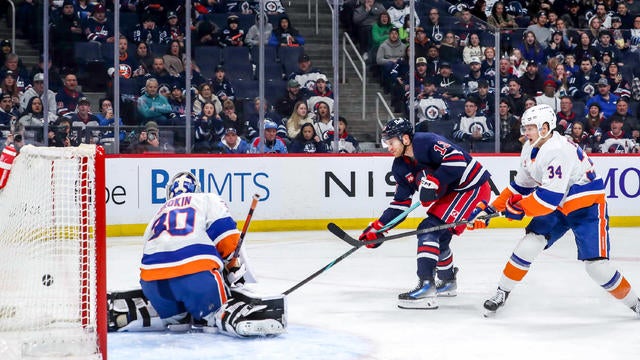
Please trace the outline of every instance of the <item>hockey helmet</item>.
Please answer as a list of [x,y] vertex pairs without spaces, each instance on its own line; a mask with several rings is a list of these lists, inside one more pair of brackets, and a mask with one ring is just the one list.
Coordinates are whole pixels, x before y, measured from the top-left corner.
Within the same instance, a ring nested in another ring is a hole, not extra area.
[[[523,114],[521,119],[522,133],[524,135],[524,127],[528,125],[536,125],[539,135],[541,131],[544,123],[547,123],[549,127],[549,131],[545,137],[548,137],[556,127],[556,114],[550,106],[545,104],[541,104],[532,107],[526,110]],[[543,137],[540,135],[541,139]]]
[[401,138],[402,135],[407,134],[412,137],[414,132],[411,123],[407,119],[401,117],[395,118],[388,121],[382,131],[382,137],[383,143],[395,137]]
[[178,173],[174,175],[167,185],[166,190],[166,199],[168,200],[180,194],[185,193],[197,193],[201,192],[200,184],[195,175],[190,172],[184,171]]

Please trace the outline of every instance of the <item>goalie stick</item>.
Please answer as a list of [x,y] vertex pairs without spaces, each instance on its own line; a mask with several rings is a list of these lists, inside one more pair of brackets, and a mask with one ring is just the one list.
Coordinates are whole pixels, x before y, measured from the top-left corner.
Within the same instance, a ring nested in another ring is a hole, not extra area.
[[[301,281],[282,293],[285,296],[289,294],[299,288],[313,279],[322,273],[328,270],[336,264],[353,253],[360,248],[360,244],[356,245],[358,246],[354,246],[346,252],[309,276]],[[406,216],[420,205],[418,201],[393,219],[385,226],[387,229],[393,226],[403,220]],[[382,229],[378,230],[378,232],[384,231],[386,229],[383,227]]]
[[254,194],[252,198],[252,202],[247,216],[244,223],[235,252],[233,254],[233,259],[237,258],[238,256],[246,234],[255,209],[259,201],[260,197],[258,194]]
[[[467,224],[468,220],[464,220],[456,222],[437,226],[424,229],[406,232],[368,241],[360,241],[347,234],[344,230],[334,223],[329,223],[327,226],[328,230],[335,235],[352,246],[357,247],[365,246],[371,244],[379,244],[387,241],[406,237],[416,235],[447,229]],[[479,220],[485,220],[502,215],[503,214],[498,212],[476,219]]]

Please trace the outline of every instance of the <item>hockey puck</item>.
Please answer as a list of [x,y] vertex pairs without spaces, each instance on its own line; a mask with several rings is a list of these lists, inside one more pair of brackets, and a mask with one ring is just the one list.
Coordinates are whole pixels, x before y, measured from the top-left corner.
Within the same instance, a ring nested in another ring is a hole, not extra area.
[[42,284],[47,287],[52,285],[53,283],[53,278],[50,274],[46,274],[42,276]]

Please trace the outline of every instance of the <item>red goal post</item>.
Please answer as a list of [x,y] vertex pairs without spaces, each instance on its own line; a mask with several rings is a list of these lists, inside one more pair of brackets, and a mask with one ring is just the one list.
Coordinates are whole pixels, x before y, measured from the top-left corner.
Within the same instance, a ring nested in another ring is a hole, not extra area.
[[7,184],[0,192],[0,359],[40,358],[89,359],[107,359],[106,246],[105,181],[104,148],[93,145],[57,148],[28,146],[23,147],[13,163]]

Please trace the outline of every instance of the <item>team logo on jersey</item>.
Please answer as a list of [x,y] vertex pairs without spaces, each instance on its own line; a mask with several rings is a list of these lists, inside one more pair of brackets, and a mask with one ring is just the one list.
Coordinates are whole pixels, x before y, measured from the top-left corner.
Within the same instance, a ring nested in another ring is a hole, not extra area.
[[132,71],[131,67],[127,64],[122,64],[122,62],[119,66],[119,73],[122,78],[129,79],[132,77]]
[[437,120],[440,116],[440,112],[438,108],[434,105],[430,105],[425,108],[424,114],[425,113],[426,120],[432,121]]
[[413,173],[409,173],[405,176],[406,179],[409,183],[413,183],[415,181],[415,177]]

